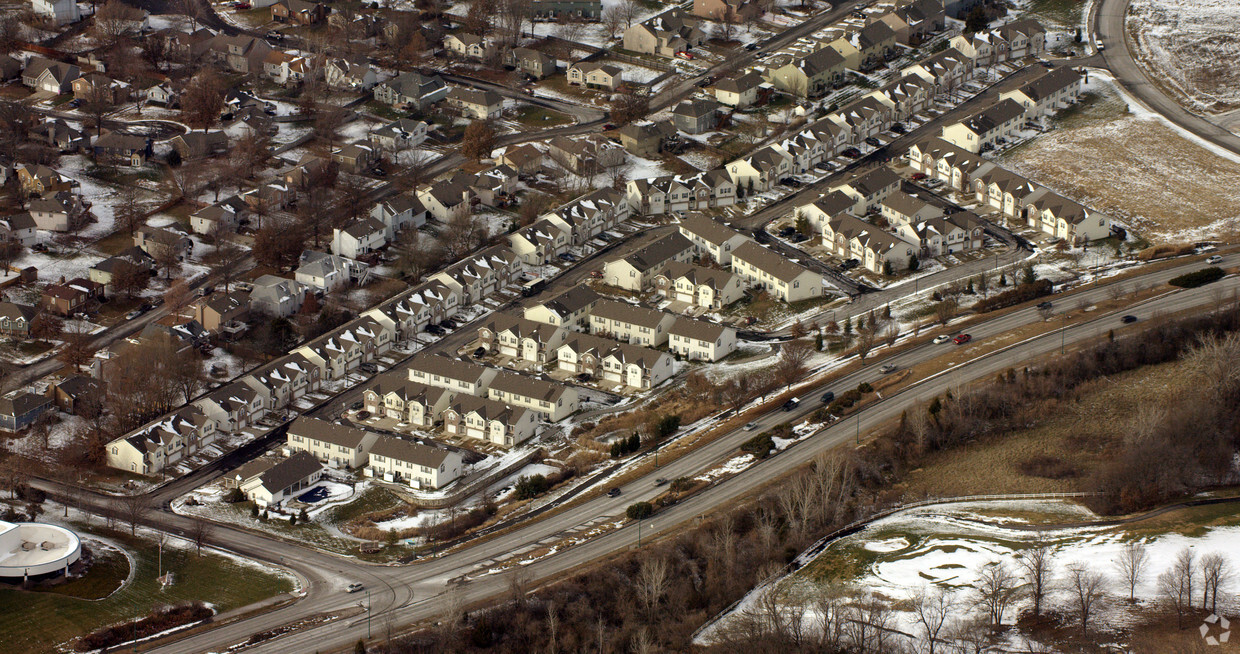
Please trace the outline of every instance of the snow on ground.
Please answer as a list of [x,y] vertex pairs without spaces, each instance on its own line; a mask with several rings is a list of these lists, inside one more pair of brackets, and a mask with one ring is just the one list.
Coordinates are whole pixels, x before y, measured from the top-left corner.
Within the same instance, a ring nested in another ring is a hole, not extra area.
[[1127,21],[1128,29],[1136,35],[1136,58],[1147,67],[1152,79],[1161,80],[1190,110],[1215,113],[1240,107],[1240,69],[1233,64],[1240,53],[1240,40],[1236,36],[1236,26],[1240,24],[1240,4],[1233,0],[1132,0]]
[[647,159],[630,154],[627,159],[628,165],[628,169],[626,173],[628,179],[643,179],[662,176],[672,174],[663,167],[661,162]]

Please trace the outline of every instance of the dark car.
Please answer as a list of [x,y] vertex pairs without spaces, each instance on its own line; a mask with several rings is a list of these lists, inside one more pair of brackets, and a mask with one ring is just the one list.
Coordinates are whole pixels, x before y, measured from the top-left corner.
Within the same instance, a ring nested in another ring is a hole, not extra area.
[[567,262],[572,262],[576,261],[576,257],[571,254],[567,253],[558,254],[558,258]]
[[451,319],[447,319],[438,324],[438,325],[446,330],[450,330],[458,328],[458,323]]
[[749,51],[753,51],[757,49],[759,47],[758,44],[754,43],[750,43],[745,46],[745,50]]
[[621,495],[621,490],[617,487],[612,487],[607,493],[607,497],[616,497]]
[[376,365],[372,363],[362,363],[357,367],[363,372],[373,374],[378,372],[378,369]]
[[1127,324],[1135,322],[1139,319],[1133,315],[1126,315],[1122,317],[1122,323]]
[[583,383],[590,381],[592,377],[590,373],[581,373],[576,376],[577,381]]
[[907,132],[907,128],[901,123],[897,122],[890,127],[890,131],[896,134],[904,134]]
[[782,405],[782,409],[785,411],[790,411],[796,408],[800,403],[799,398],[791,398]]
[[350,409],[355,411],[362,409],[364,405],[362,401],[356,401],[350,405]]
[[815,168],[821,170],[825,172],[829,172],[834,170],[834,166],[826,161],[821,161],[815,165]]
[[878,147],[882,145],[881,141],[875,137],[869,137],[864,140],[865,143],[874,147]]
[[850,147],[842,151],[842,155],[849,158],[859,158],[861,154],[860,150],[854,147]]
[[82,103],[82,99],[74,99],[68,103],[68,108],[75,108],[79,107]]
[[789,178],[784,178],[779,182],[784,185],[793,187],[797,187],[801,186],[800,181],[791,177],[787,177]]
[[821,397],[822,404],[828,403],[832,402],[835,398],[834,392],[829,391],[824,393]]
[[711,81],[708,77],[697,82],[696,81],[696,86],[702,88],[708,87],[711,83]]
[[925,173],[918,172],[913,174],[910,179],[913,181],[919,181],[924,180],[929,176]]
[[1041,65],[1046,68],[1053,68],[1055,64],[1053,62],[1047,61],[1043,61],[1042,60]]
[[1036,305],[1036,308],[1040,310],[1047,310],[1052,309],[1053,305],[1051,301],[1043,301]]
[[809,236],[803,233],[795,233],[790,239],[795,243],[800,243],[809,239]]
[[786,226],[779,231],[779,235],[783,237],[788,237],[797,232],[796,227],[790,226]]
[[665,478],[657,478],[655,482],[655,484],[657,487],[666,485],[669,481]]
[[606,123],[602,126],[604,130],[612,130],[616,128],[616,125],[612,123]]
[[473,351],[472,356],[475,358],[480,358],[486,355],[486,351],[487,351],[485,347],[478,347]]
[[370,412],[362,410],[358,412],[356,416],[357,420],[364,420],[370,418],[371,416]]
[[425,331],[433,335],[442,335],[446,333],[446,330],[439,326],[434,324],[430,324],[425,327]]
[[861,262],[858,259],[852,258],[843,262],[840,266],[841,270],[850,270],[859,266]]

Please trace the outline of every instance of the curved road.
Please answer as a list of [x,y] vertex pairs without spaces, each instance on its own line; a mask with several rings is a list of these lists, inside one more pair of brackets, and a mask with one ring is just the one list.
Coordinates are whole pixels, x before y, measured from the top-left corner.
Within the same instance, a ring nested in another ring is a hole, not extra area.
[[[749,433],[738,429],[622,487],[622,494],[616,499],[601,495],[561,509],[558,513],[451,554],[405,566],[383,568],[343,559],[288,543],[273,547],[271,538],[243,530],[219,527],[211,539],[245,555],[279,563],[273,552],[283,552],[289,565],[309,581],[305,598],[294,604],[169,643],[153,651],[182,653],[220,651],[257,633],[317,615],[356,611],[360,597],[342,592],[345,583],[362,580],[372,592],[373,612],[372,635],[381,635],[389,613],[395,626],[433,617],[442,611],[444,589],[456,582],[464,599],[472,601],[497,597],[507,592],[507,575],[484,573],[492,563],[532,547],[551,544],[584,525],[619,521],[629,503],[653,498],[661,489],[654,486],[654,477],[694,476],[732,457]],[[1109,329],[1123,330],[1116,313],[1096,315],[1088,322],[1028,340],[971,360],[965,360],[969,348],[960,348],[961,362],[878,402],[785,451],[668,508],[641,526],[645,537],[667,533],[796,469],[821,452],[851,442],[859,431],[867,432],[894,418],[910,404],[926,401],[954,386],[985,377],[1022,362],[1054,353],[1063,343],[1074,344],[1104,335]],[[636,545],[637,526],[629,524],[525,566],[534,582],[561,578],[578,566]],[[365,616],[353,615],[319,627],[304,627],[250,649],[255,652],[326,651],[347,647],[368,634]],[[1233,276],[1199,289],[1173,291],[1122,310],[1143,319],[1216,303],[1216,290],[1240,289],[1240,277]],[[1034,308],[1028,307],[970,327],[976,343],[1042,319]],[[800,394],[810,399],[825,390],[839,390],[882,378],[875,363]],[[954,346],[922,344],[883,360],[903,368],[941,356]],[[800,418],[817,408],[817,402],[806,401],[802,410],[789,413],[775,410],[756,420],[761,428]],[[1157,284],[1202,265],[1196,261],[1140,276],[1140,283]],[[1107,284],[1072,295],[1071,302],[1107,300]],[[182,533],[189,527],[187,518],[162,514],[155,521]],[[1225,266],[1240,266],[1240,254],[1225,257]]]
[[1125,19],[1130,0],[1098,0],[1093,6],[1092,23],[1095,27],[1097,42],[1108,47],[1099,53],[1116,80],[1125,90],[1149,109],[1161,115],[1176,125],[1208,142],[1240,155],[1240,137],[1200,116],[1187,110],[1153,83],[1132,55],[1132,46],[1125,27]]

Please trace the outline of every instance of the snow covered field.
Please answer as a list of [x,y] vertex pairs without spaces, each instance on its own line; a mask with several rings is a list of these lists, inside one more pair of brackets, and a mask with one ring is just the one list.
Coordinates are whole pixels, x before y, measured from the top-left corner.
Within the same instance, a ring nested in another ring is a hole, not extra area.
[[1127,23],[1128,31],[1136,35],[1136,58],[1148,68],[1152,80],[1160,80],[1162,88],[1170,90],[1189,110],[1209,113],[1219,113],[1240,107],[1240,69],[1234,64],[1240,53],[1240,42],[1236,28],[1240,23],[1240,4],[1232,0],[1132,0]]

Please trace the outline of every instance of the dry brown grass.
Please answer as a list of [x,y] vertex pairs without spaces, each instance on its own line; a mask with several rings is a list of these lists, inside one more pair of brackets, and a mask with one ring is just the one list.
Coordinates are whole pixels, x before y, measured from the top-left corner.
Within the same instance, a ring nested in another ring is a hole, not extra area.
[[[1186,390],[1190,384],[1182,364],[1177,362],[1142,369],[1088,383],[1080,389],[1081,401],[1074,403],[1060,402],[1049,408],[1041,422],[1021,431],[979,442],[929,457],[927,465],[910,473],[902,487],[909,496],[934,495],[940,496],[992,493],[1070,492],[1082,490],[1082,483],[1093,469],[1108,459],[1124,434],[1122,427],[1139,408]],[[1045,472],[1037,464],[1039,459],[1056,459],[1071,466],[1075,475],[1055,479],[1025,473]]]
[[1086,102],[1057,121],[1057,128],[1002,156],[1003,164],[1080,202],[1110,214],[1133,227],[1152,242],[1179,242],[1237,235],[1240,229],[1240,164],[1220,156],[1184,138],[1163,123],[1128,113],[1124,101],[1112,91]]

